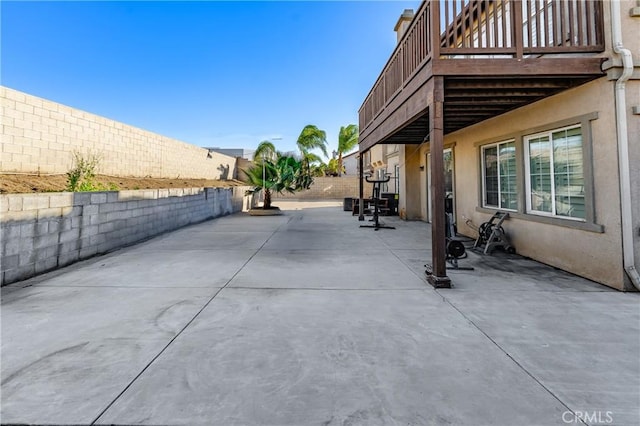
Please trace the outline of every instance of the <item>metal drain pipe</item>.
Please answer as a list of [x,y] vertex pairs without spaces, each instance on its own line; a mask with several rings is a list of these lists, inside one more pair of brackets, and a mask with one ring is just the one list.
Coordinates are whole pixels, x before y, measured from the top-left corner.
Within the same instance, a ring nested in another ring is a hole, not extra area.
[[615,89],[616,125],[619,162],[622,229],[623,259],[623,264],[625,271],[636,289],[640,290],[640,276],[635,266],[633,238],[630,173],[626,103],[626,82],[631,77],[634,68],[632,55],[630,50],[625,48],[622,42],[621,19],[620,3],[616,1],[610,1],[611,20],[613,49],[615,53],[621,56],[623,71],[620,77],[616,80]]

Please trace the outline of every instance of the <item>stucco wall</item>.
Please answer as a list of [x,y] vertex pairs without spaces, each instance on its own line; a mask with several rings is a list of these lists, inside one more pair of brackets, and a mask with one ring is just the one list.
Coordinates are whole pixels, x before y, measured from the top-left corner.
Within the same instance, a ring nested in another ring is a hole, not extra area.
[[[640,3],[634,0],[625,0],[620,3],[622,26],[623,46],[630,50],[635,64],[634,80],[629,80],[626,84],[626,93],[627,118],[629,146],[629,159],[631,179],[631,199],[633,215],[633,228],[635,263],[636,268],[640,268],[640,79],[640,17],[632,17],[628,12],[634,7],[639,7]],[[633,110],[635,106],[638,113],[634,115]]]
[[[629,159],[631,182],[631,195],[633,238],[634,255],[636,268],[640,269],[640,17],[632,16],[629,12],[640,5],[637,0],[619,0],[619,6],[620,10],[622,45],[631,52],[635,67],[632,79],[626,82],[626,95]],[[607,50],[612,60],[607,61],[606,66],[613,65],[618,68],[614,71],[607,71],[616,79],[622,72],[620,57],[612,52],[612,37],[610,29],[605,34],[605,42]],[[607,29],[611,28],[610,2],[605,2],[603,18]],[[639,113],[634,115],[633,110],[635,106]]]
[[358,154],[350,154],[347,156],[343,157],[343,164],[345,171],[346,176],[357,176],[358,170]]
[[75,262],[102,253],[193,223],[247,209],[252,199],[243,195],[247,187],[227,188],[198,188],[147,190],[137,190],[114,192],[23,194],[0,195],[0,214],[3,220],[0,224],[1,256],[0,261],[1,285],[25,279]]
[[595,222],[605,228],[603,233],[587,231],[557,225],[540,223],[526,218],[511,218],[504,226],[518,253],[622,290],[623,280],[617,149],[615,135],[615,110],[613,102],[613,83],[603,78],[452,134],[446,137],[445,145],[453,144],[455,161],[456,211],[459,232],[474,237],[476,232],[464,224],[468,218],[477,226],[489,219],[491,214],[477,210],[480,205],[480,163],[478,142],[497,142],[519,132],[587,114],[597,113],[599,117],[591,122],[593,159]]
[[197,178],[220,179],[226,173],[231,179],[235,172],[235,158],[212,152],[202,148],[57,103],[0,86],[1,124],[2,145],[0,161],[0,171],[4,173],[11,172],[57,174],[65,173],[71,168],[74,150],[84,154],[94,153],[101,157],[99,172],[106,175],[169,178]]
[[[640,54],[640,18],[630,16],[631,9],[639,6],[637,0],[617,0],[620,6],[620,16],[622,25],[621,30],[624,46],[632,51],[633,56],[637,59]],[[611,19],[610,1],[604,1],[603,18],[605,26],[605,46],[607,50],[612,50]]]
[[[633,216],[633,225],[635,264],[636,268],[640,268],[640,80],[635,80],[627,83],[627,103],[629,150],[629,159],[631,179],[631,197]],[[633,110],[634,106],[637,110],[639,114],[634,115]],[[640,48],[636,56],[640,56]],[[640,21],[638,26],[640,28]],[[638,60],[640,64],[640,57]]]

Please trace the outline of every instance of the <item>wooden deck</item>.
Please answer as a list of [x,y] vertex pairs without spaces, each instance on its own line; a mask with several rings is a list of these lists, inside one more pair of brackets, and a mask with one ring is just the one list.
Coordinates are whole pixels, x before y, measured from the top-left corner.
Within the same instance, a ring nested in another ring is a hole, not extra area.
[[574,87],[604,75],[601,69],[604,47],[602,2],[587,0],[548,1],[522,0],[469,0],[428,1],[422,3],[413,20],[365,100],[359,112],[361,152],[378,143],[420,143],[428,134],[428,111],[433,102],[434,77],[442,77],[444,133],[449,133]]

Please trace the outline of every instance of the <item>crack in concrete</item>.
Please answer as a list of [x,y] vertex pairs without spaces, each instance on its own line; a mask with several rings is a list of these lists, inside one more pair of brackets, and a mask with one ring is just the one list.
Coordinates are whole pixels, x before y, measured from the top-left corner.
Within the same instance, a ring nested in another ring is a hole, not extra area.
[[131,387],[149,368],[173,343],[196,319],[211,303],[231,282],[246,266],[262,249],[267,243],[281,228],[289,223],[294,217],[290,217],[287,221],[278,226],[263,243],[242,265],[225,284],[225,285],[218,289],[213,295],[202,307],[185,325],[147,364],[124,388],[97,416],[90,424],[93,425],[97,423],[100,419]]
[[472,320],[468,317],[456,306],[436,289],[433,290],[442,297],[442,299],[461,315],[464,319],[481,333],[496,347],[503,353],[519,368],[532,379],[564,407],[575,416],[571,419],[578,419],[582,425],[588,426],[575,412],[550,389],[546,386],[526,368],[490,336],[483,330]]

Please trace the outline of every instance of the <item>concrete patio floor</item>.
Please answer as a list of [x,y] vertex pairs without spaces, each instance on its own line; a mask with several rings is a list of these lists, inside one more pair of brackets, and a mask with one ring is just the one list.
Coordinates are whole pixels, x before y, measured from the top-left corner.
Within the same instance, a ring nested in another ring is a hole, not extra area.
[[286,214],[275,217],[254,217],[238,214],[208,221],[2,289],[1,324],[1,423],[39,424],[258,425],[485,425],[640,424],[640,294],[619,292],[518,256],[499,254],[490,257],[472,253],[461,264],[475,266],[475,271],[450,271],[455,288],[435,290],[425,281],[424,264],[430,257],[429,224],[383,218],[398,229],[367,230],[337,202],[276,201]]

